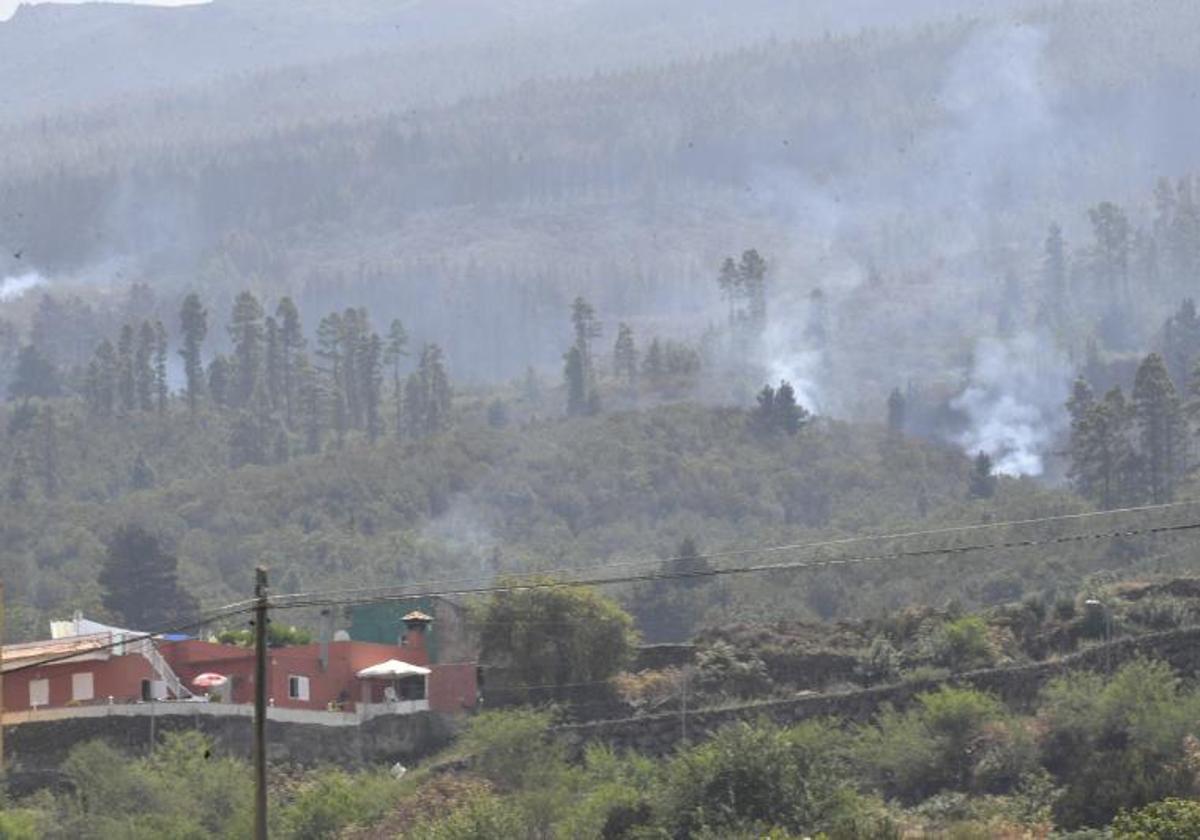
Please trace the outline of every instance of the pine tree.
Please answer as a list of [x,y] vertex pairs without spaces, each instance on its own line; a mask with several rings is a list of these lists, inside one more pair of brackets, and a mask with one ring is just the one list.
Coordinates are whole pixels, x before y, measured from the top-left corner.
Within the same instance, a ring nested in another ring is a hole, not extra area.
[[887,401],[887,427],[890,435],[898,437],[904,435],[906,420],[907,400],[898,387],[892,389]]
[[767,316],[767,263],[754,248],[743,252],[738,268],[740,280],[740,285],[747,300],[749,321],[758,331],[765,327]]
[[988,499],[993,497],[996,487],[996,480],[993,470],[993,460],[986,452],[979,451],[973,460],[969,486],[969,496],[974,499]]
[[768,384],[763,387],[756,397],[756,407],[753,412],[751,420],[753,428],[761,434],[768,434],[775,429],[775,389]]
[[391,368],[392,378],[393,409],[395,420],[395,431],[398,436],[403,434],[403,385],[401,377],[401,360],[409,355],[407,348],[409,339],[401,320],[395,319],[390,324],[385,346],[384,363]]
[[636,395],[638,366],[638,355],[632,329],[623,321],[619,325],[613,352],[613,370],[618,379],[623,380],[628,391]]
[[736,321],[737,313],[737,303],[742,294],[741,275],[737,265],[732,257],[726,257],[719,270],[717,284],[722,296],[727,300],[730,325]]
[[320,453],[322,444],[324,410],[322,403],[322,394],[320,380],[316,372],[309,364],[305,355],[301,353],[295,359],[298,410],[305,435],[305,450],[309,455]]
[[199,400],[204,390],[204,368],[202,356],[202,346],[207,334],[207,313],[197,294],[191,293],[185,298],[181,307],[180,316],[182,339],[182,346],[179,353],[183,360],[189,413],[194,416],[198,407]]
[[347,428],[343,340],[345,333],[342,322],[342,316],[338,313],[333,313],[322,318],[317,330],[316,356],[321,362],[319,369],[325,381],[324,391],[332,421],[332,426],[339,442],[343,441]]
[[1094,434],[1093,421],[1096,402],[1093,391],[1086,379],[1080,376],[1073,383],[1071,396],[1066,405],[1070,421],[1070,435],[1068,449],[1068,476],[1078,493],[1087,498],[1096,498],[1097,490],[1093,482],[1095,475],[1091,462],[1094,445],[1093,434]]
[[1078,383],[1068,405],[1072,415],[1070,476],[1078,492],[1104,509],[1112,509],[1123,503],[1134,503],[1144,498],[1142,468],[1131,441],[1132,412],[1120,388],[1112,388],[1099,402],[1090,396],[1090,388],[1080,387]]
[[102,604],[118,616],[124,626],[147,631],[162,631],[174,625],[193,620],[197,612],[197,604],[192,596],[180,588],[177,575],[178,559],[165,549],[158,537],[137,525],[127,524],[119,527],[111,538],[98,581],[103,589]]
[[364,392],[364,405],[366,426],[369,439],[373,442],[377,440],[383,430],[381,411],[383,374],[382,369],[384,349],[384,342],[378,334],[372,333],[365,343],[362,360],[362,369]]
[[1150,498],[1155,504],[1173,500],[1176,481],[1182,471],[1184,450],[1183,435],[1184,424],[1178,394],[1160,354],[1152,353],[1139,365],[1132,394],[1134,415],[1139,434],[1139,447],[1145,464],[1147,487]]
[[257,298],[248,291],[242,291],[235,300],[228,331],[234,349],[233,358],[233,378],[229,394],[229,403],[235,407],[243,407],[249,405],[261,377],[264,359],[264,340],[263,309]]
[[364,369],[364,358],[369,324],[365,310],[349,308],[342,314],[340,342],[342,364],[341,371],[341,384],[346,406],[349,425],[354,428],[362,428],[366,425],[365,402],[366,380]]
[[426,396],[420,374],[414,370],[407,379],[405,384],[403,406],[405,417],[405,430],[408,436],[415,438],[423,435],[426,412]]
[[291,298],[286,296],[281,299],[276,311],[276,318],[279,324],[280,356],[284,413],[285,421],[289,428],[295,424],[295,413],[298,396],[298,361],[305,348],[305,340],[298,310]]
[[167,411],[169,396],[169,390],[167,364],[168,352],[168,339],[164,325],[158,320],[154,325],[153,370],[153,386],[156,410],[160,416],[165,416]]
[[574,329],[575,345],[579,350],[585,373],[590,377],[592,372],[593,360],[591,345],[593,340],[599,337],[602,333],[601,325],[597,319],[594,308],[583,297],[577,297],[572,304],[571,320]]
[[420,367],[421,378],[426,394],[426,413],[425,432],[430,435],[444,430],[450,426],[452,393],[442,351],[439,345],[435,343],[426,345],[422,353]]
[[54,365],[39,349],[36,345],[31,344],[22,348],[19,353],[14,373],[8,389],[10,398],[27,400],[34,397],[51,398],[61,394],[58,372]]
[[92,362],[89,364],[87,380],[87,395],[89,411],[95,416],[104,417],[111,417],[117,402],[118,378],[118,364],[116,352],[111,342],[105,338],[96,348]]
[[153,325],[148,321],[143,321],[138,331],[135,355],[134,375],[137,407],[141,410],[148,412],[153,410],[155,385],[153,362],[156,337]]
[[567,415],[571,417],[585,416],[588,412],[586,371],[583,360],[583,355],[578,346],[572,346],[564,356],[564,377],[567,394]]
[[136,408],[137,402],[137,392],[134,356],[134,345],[135,339],[133,327],[127,323],[120,331],[117,348],[120,405],[124,413],[132,412]]
[[808,420],[808,412],[797,401],[793,387],[786,380],[782,380],[774,395],[772,421],[775,429],[789,435],[795,435]]
[[273,410],[283,406],[283,352],[282,341],[278,324],[273,316],[267,316],[264,323],[265,347],[265,364],[264,375],[266,388],[265,393],[270,406]]
[[208,372],[208,390],[215,405],[222,407],[228,407],[231,403],[231,391],[233,387],[233,365],[226,356],[219,354],[210,361]]

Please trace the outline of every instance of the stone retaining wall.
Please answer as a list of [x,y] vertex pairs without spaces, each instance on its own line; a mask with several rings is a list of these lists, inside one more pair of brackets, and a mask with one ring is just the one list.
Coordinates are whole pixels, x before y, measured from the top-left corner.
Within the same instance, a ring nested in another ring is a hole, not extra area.
[[[673,750],[686,732],[689,741],[702,740],[722,727],[736,721],[765,719],[785,725],[816,718],[831,717],[854,722],[865,722],[873,718],[886,703],[900,709],[912,702],[916,695],[936,689],[943,681],[930,680],[905,683],[837,694],[809,694],[795,698],[690,712],[685,717],[680,711],[622,719],[568,724],[554,730],[578,752],[588,741],[601,741],[620,749],[663,755]],[[1128,638],[1092,647],[1051,662],[967,672],[948,681],[953,684],[966,685],[994,694],[1014,708],[1027,711],[1033,708],[1041,688],[1055,677],[1073,669],[1108,672],[1139,656],[1164,660],[1181,673],[1190,676],[1200,672],[1200,627]]]

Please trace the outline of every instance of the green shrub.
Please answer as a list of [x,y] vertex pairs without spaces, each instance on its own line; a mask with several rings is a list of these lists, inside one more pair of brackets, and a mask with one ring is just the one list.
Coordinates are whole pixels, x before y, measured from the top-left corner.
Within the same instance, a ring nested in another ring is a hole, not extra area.
[[945,623],[936,630],[930,639],[931,657],[935,663],[948,668],[953,672],[993,666],[996,660],[996,652],[989,636],[989,627],[981,616],[969,615]]
[[1115,840],[1193,840],[1200,837],[1200,801],[1170,798],[1154,803],[1134,811],[1120,813],[1112,824],[1112,835]]
[[[1006,722],[1006,714],[998,701],[988,695],[969,689],[944,687],[939,690],[918,696],[915,706],[904,712],[885,710],[877,725],[861,730],[858,750],[859,760],[867,773],[886,794],[911,802],[919,801],[941,790],[969,790],[986,735],[1004,731],[996,728]],[[1014,763],[1006,758],[1000,765]]]
[[477,773],[502,790],[520,790],[540,786],[566,770],[562,745],[549,736],[552,719],[550,711],[521,710],[484,712],[472,718],[460,740],[459,750],[470,758]]
[[1038,717],[1045,732],[1042,742],[1043,763],[1066,787],[1056,809],[1056,818],[1065,827],[1106,824],[1121,809],[1136,808],[1162,798],[1189,793],[1193,778],[1185,760],[1185,740],[1200,730],[1200,695],[1181,691],[1178,679],[1168,665],[1139,659],[1124,666],[1108,681],[1096,674],[1072,674],[1051,683],[1044,692]]
[[334,836],[343,829],[354,824],[369,824],[384,815],[398,797],[398,784],[393,778],[382,772],[362,772],[352,775],[340,770],[331,769],[319,772],[314,779],[304,785],[283,812],[288,837],[298,840],[314,840]]
[[844,735],[820,723],[808,723],[786,731],[770,725],[738,723],[721,730],[711,740],[681,753],[666,767],[662,806],[664,827],[673,836],[692,836],[704,830],[726,834],[750,828],[811,832],[824,828],[858,801],[847,785]]
[[533,837],[520,810],[513,801],[488,794],[475,797],[443,818],[424,821],[415,826],[407,835],[414,840],[496,840],[500,838],[518,838]]

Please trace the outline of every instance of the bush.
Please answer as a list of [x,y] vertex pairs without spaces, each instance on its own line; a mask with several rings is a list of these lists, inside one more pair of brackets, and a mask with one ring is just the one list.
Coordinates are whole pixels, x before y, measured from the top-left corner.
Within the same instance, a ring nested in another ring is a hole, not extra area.
[[[861,730],[858,753],[860,763],[884,792],[911,802],[919,801],[941,790],[968,790],[972,785],[977,760],[988,754],[982,749],[989,734],[993,737],[1007,721],[1006,714],[998,701],[988,695],[969,689],[945,687],[937,691],[918,696],[915,707],[905,712],[885,711],[876,726]],[[998,763],[1004,766],[1014,761],[1006,759]]]
[[522,814],[514,803],[489,794],[484,794],[473,798],[466,804],[456,809],[444,818],[424,821],[415,826],[407,835],[415,840],[495,840],[499,838],[519,838],[532,836]]
[[521,790],[537,786],[563,771],[565,766],[562,745],[552,739],[548,733],[552,720],[551,712],[530,710],[484,712],[472,718],[460,740],[460,750],[470,758],[477,773],[501,790]]
[[1200,837],[1200,802],[1171,798],[1154,803],[1132,812],[1123,812],[1113,821],[1112,832],[1113,840],[1193,840]]
[[996,660],[996,652],[990,639],[988,625],[981,616],[971,615],[946,622],[933,633],[930,642],[932,659],[935,663],[948,668],[952,671],[961,671],[993,666]]
[[1056,808],[1056,818],[1065,827],[1106,824],[1120,809],[1137,808],[1162,798],[1189,793],[1194,779],[1184,755],[1188,736],[1194,735],[1200,723],[1200,696],[1182,692],[1177,678],[1168,665],[1139,659],[1122,667],[1108,682],[1095,674],[1073,674],[1052,682],[1044,692],[1039,715],[1043,730],[1042,751],[1044,765],[1065,784],[1066,789]]
[[352,776],[340,770],[324,770],[301,789],[285,811],[285,822],[289,836],[298,840],[316,840],[337,835],[343,829],[354,824],[368,824],[380,818],[397,798],[398,785],[392,777],[380,772],[362,772]]
[[770,725],[736,724],[719,731],[711,740],[683,752],[667,765],[663,799],[663,827],[673,836],[694,836],[705,830],[724,836],[748,829],[767,831],[773,828],[797,832],[816,832],[828,826],[860,802],[847,786],[846,743],[841,732],[819,723],[807,723],[786,731]]

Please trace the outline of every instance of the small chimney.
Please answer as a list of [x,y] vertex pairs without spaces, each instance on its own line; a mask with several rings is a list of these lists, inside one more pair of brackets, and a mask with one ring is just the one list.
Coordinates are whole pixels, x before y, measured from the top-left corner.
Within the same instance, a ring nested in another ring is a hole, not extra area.
[[405,626],[405,631],[401,639],[401,645],[407,649],[409,660],[420,660],[412,664],[427,664],[428,656],[426,632],[429,624],[433,621],[432,617],[418,610],[415,610],[403,616],[402,620]]
[[319,627],[319,642],[320,644],[319,653],[320,665],[323,672],[328,669],[330,654],[330,642],[333,635],[333,613],[329,608],[321,609]]

